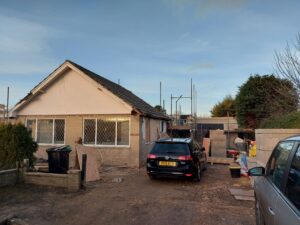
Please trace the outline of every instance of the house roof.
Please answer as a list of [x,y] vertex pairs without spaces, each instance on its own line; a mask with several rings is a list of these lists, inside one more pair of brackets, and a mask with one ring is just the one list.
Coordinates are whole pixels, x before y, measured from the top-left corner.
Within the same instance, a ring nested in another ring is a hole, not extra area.
[[[120,85],[113,82],[87,69],[69,60],[66,60],[61,66],[57,68],[54,72],[59,68],[66,63],[69,63],[76,68],[99,84],[131,106],[140,113],[145,116],[153,118],[168,120],[170,120],[170,118],[166,115],[164,113],[160,112],[153,107],[149,104],[134,94],[130,91]],[[22,99],[20,101],[17,105],[24,103],[33,95],[33,90],[35,89],[44,82],[46,79],[54,73],[52,73],[48,76],[41,82],[36,86]]]

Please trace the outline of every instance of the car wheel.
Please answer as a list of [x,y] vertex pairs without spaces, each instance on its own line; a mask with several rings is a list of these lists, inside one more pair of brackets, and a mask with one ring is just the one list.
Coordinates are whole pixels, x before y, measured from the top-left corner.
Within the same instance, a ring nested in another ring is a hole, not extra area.
[[196,168],[195,175],[194,176],[194,180],[195,182],[199,182],[201,179],[201,166],[199,163]]
[[262,213],[261,212],[260,206],[258,201],[255,195],[255,209],[256,221],[256,225],[265,225]]

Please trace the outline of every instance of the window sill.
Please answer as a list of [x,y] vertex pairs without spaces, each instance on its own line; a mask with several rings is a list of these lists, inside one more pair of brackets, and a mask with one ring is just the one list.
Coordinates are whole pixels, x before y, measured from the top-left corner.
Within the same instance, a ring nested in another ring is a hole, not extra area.
[[65,144],[66,143],[62,144],[58,144],[46,143],[36,143],[40,146],[64,146]]
[[83,144],[83,146],[97,148],[130,148],[130,146],[128,145],[97,145]]

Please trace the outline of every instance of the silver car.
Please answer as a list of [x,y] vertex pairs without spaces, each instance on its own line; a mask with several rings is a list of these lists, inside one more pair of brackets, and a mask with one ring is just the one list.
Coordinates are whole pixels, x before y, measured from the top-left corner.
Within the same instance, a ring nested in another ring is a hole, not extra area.
[[300,136],[295,136],[283,140],[279,142],[273,151],[267,163],[266,168],[262,167],[255,167],[249,170],[248,174],[251,176],[257,176],[254,182],[256,213],[256,225],[300,225]]

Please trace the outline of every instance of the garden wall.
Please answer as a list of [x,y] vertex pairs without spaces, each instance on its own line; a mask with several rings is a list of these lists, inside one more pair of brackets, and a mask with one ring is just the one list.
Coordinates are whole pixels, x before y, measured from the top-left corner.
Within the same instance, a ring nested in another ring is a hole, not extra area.
[[0,171],[0,187],[7,186],[15,185],[17,183],[18,179],[18,170],[16,169],[12,169],[8,170],[4,170]]
[[56,174],[52,173],[36,172],[24,172],[24,182],[26,183],[45,186],[62,188],[66,189],[71,192],[73,191],[77,191],[80,189],[81,181],[81,171],[79,170],[69,170],[67,174]]
[[256,158],[257,164],[262,165],[260,166],[265,166],[272,152],[272,151],[279,141],[283,139],[291,136],[300,135],[300,129],[256,129],[255,131],[256,145],[257,149]]

